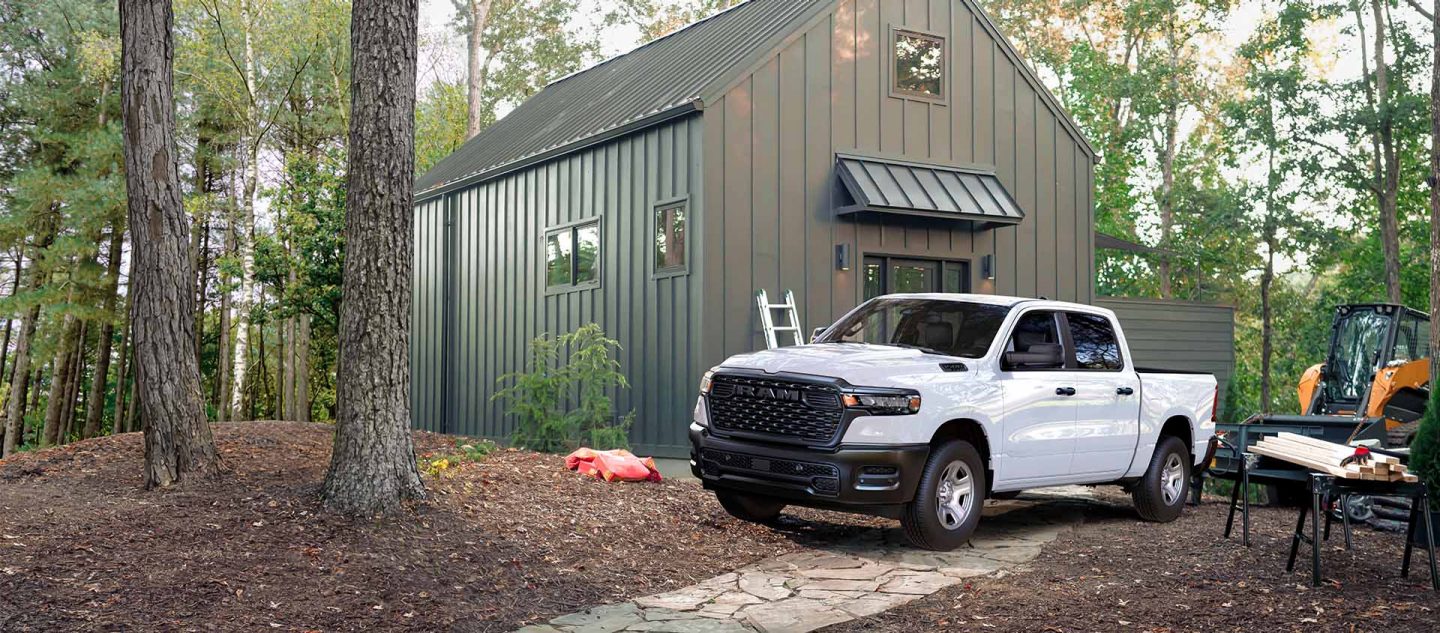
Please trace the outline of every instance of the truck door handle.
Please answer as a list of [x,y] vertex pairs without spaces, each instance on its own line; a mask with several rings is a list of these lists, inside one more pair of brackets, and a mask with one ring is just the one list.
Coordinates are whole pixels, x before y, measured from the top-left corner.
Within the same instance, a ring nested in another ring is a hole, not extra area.
[[1123,396],[1129,396],[1134,394],[1134,389],[1130,387],[1121,387],[1116,389],[1117,394]]
[[1062,387],[1055,390],[1056,395],[1065,396],[1074,396],[1077,392],[1075,388],[1071,387]]

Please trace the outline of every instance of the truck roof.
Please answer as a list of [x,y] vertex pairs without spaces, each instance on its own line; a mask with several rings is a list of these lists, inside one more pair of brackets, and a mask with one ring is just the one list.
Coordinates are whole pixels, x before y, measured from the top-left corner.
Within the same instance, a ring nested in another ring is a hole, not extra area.
[[902,293],[898,294],[885,295],[881,298],[915,299],[926,300],[959,301],[1008,307],[1012,307],[1024,303],[1034,303],[1041,304],[1058,309],[1082,309],[1086,311],[1108,313],[1105,309],[1082,304],[1044,299],[1040,299],[998,295],[947,293]]

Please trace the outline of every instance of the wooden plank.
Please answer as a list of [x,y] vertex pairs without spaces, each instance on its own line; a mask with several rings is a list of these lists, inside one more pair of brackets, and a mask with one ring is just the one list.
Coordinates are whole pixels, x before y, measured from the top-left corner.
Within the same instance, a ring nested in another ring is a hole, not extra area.
[[[1281,432],[1276,437],[1281,440],[1293,442],[1328,450],[1340,450],[1347,451],[1352,455],[1355,447],[1325,441],[1310,437],[1288,432]],[[1374,461],[1389,464],[1400,464],[1399,458],[1372,452],[1371,457]]]
[[1369,475],[1336,467],[1305,457],[1257,444],[1251,448],[1251,452],[1285,461],[1303,466],[1312,470],[1346,479],[1375,480],[1386,480],[1376,475]]

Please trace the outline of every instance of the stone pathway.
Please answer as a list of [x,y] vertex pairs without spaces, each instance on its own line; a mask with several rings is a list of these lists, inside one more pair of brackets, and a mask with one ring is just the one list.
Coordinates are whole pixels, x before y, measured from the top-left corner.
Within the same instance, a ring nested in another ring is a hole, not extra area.
[[629,602],[602,606],[521,629],[518,633],[614,633],[622,631],[646,631],[658,633],[802,633],[881,612],[931,594],[970,577],[1001,574],[1039,556],[1042,547],[1083,520],[1081,499],[1091,497],[1087,488],[1070,487],[1028,492],[1019,500],[987,503],[981,526],[967,548],[941,553],[910,548],[900,529],[876,530],[864,537],[816,550],[792,553],[740,569],[676,591],[638,598]]

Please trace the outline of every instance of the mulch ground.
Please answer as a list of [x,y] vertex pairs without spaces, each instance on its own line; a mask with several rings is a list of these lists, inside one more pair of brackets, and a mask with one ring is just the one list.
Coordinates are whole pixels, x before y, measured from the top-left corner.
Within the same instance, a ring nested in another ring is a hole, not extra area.
[[[324,513],[316,497],[330,456],[331,427],[290,423],[239,423],[214,426],[227,473],[216,481],[190,482],[170,491],[141,490],[141,437],[135,434],[87,441],[47,451],[17,455],[0,463],[0,631],[111,630],[507,630],[596,605],[679,588],[761,559],[848,535],[867,523],[831,514],[821,521],[790,521],[779,531],[737,522],[694,482],[605,484],[565,471],[561,457],[500,450],[479,463],[455,459],[446,471],[425,477],[431,499],[385,521],[352,521]],[[417,453],[434,457],[457,452],[455,438],[416,432]]]
[[1302,549],[1295,574],[1284,571],[1297,510],[1268,508],[1253,511],[1251,548],[1240,546],[1238,521],[1233,541],[1221,539],[1227,509],[1223,500],[1211,499],[1170,525],[1138,522],[1127,497],[1104,487],[1086,514],[1086,523],[1045,548],[1039,559],[1000,579],[975,579],[883,614],[825,629],[826,633],[857,631],[1024,631],[1066,632],[1097,631],[1386,631],[1440,631],[1440,596],[1430,590],[1424,552],[1417,552],[1409,579],[1399,578],[1404,536],[1356,527],[1353,551],[1345,551],[1338,521],[1321,555],[1325,582],[1319,589],[1310,587],[1308,550]]

